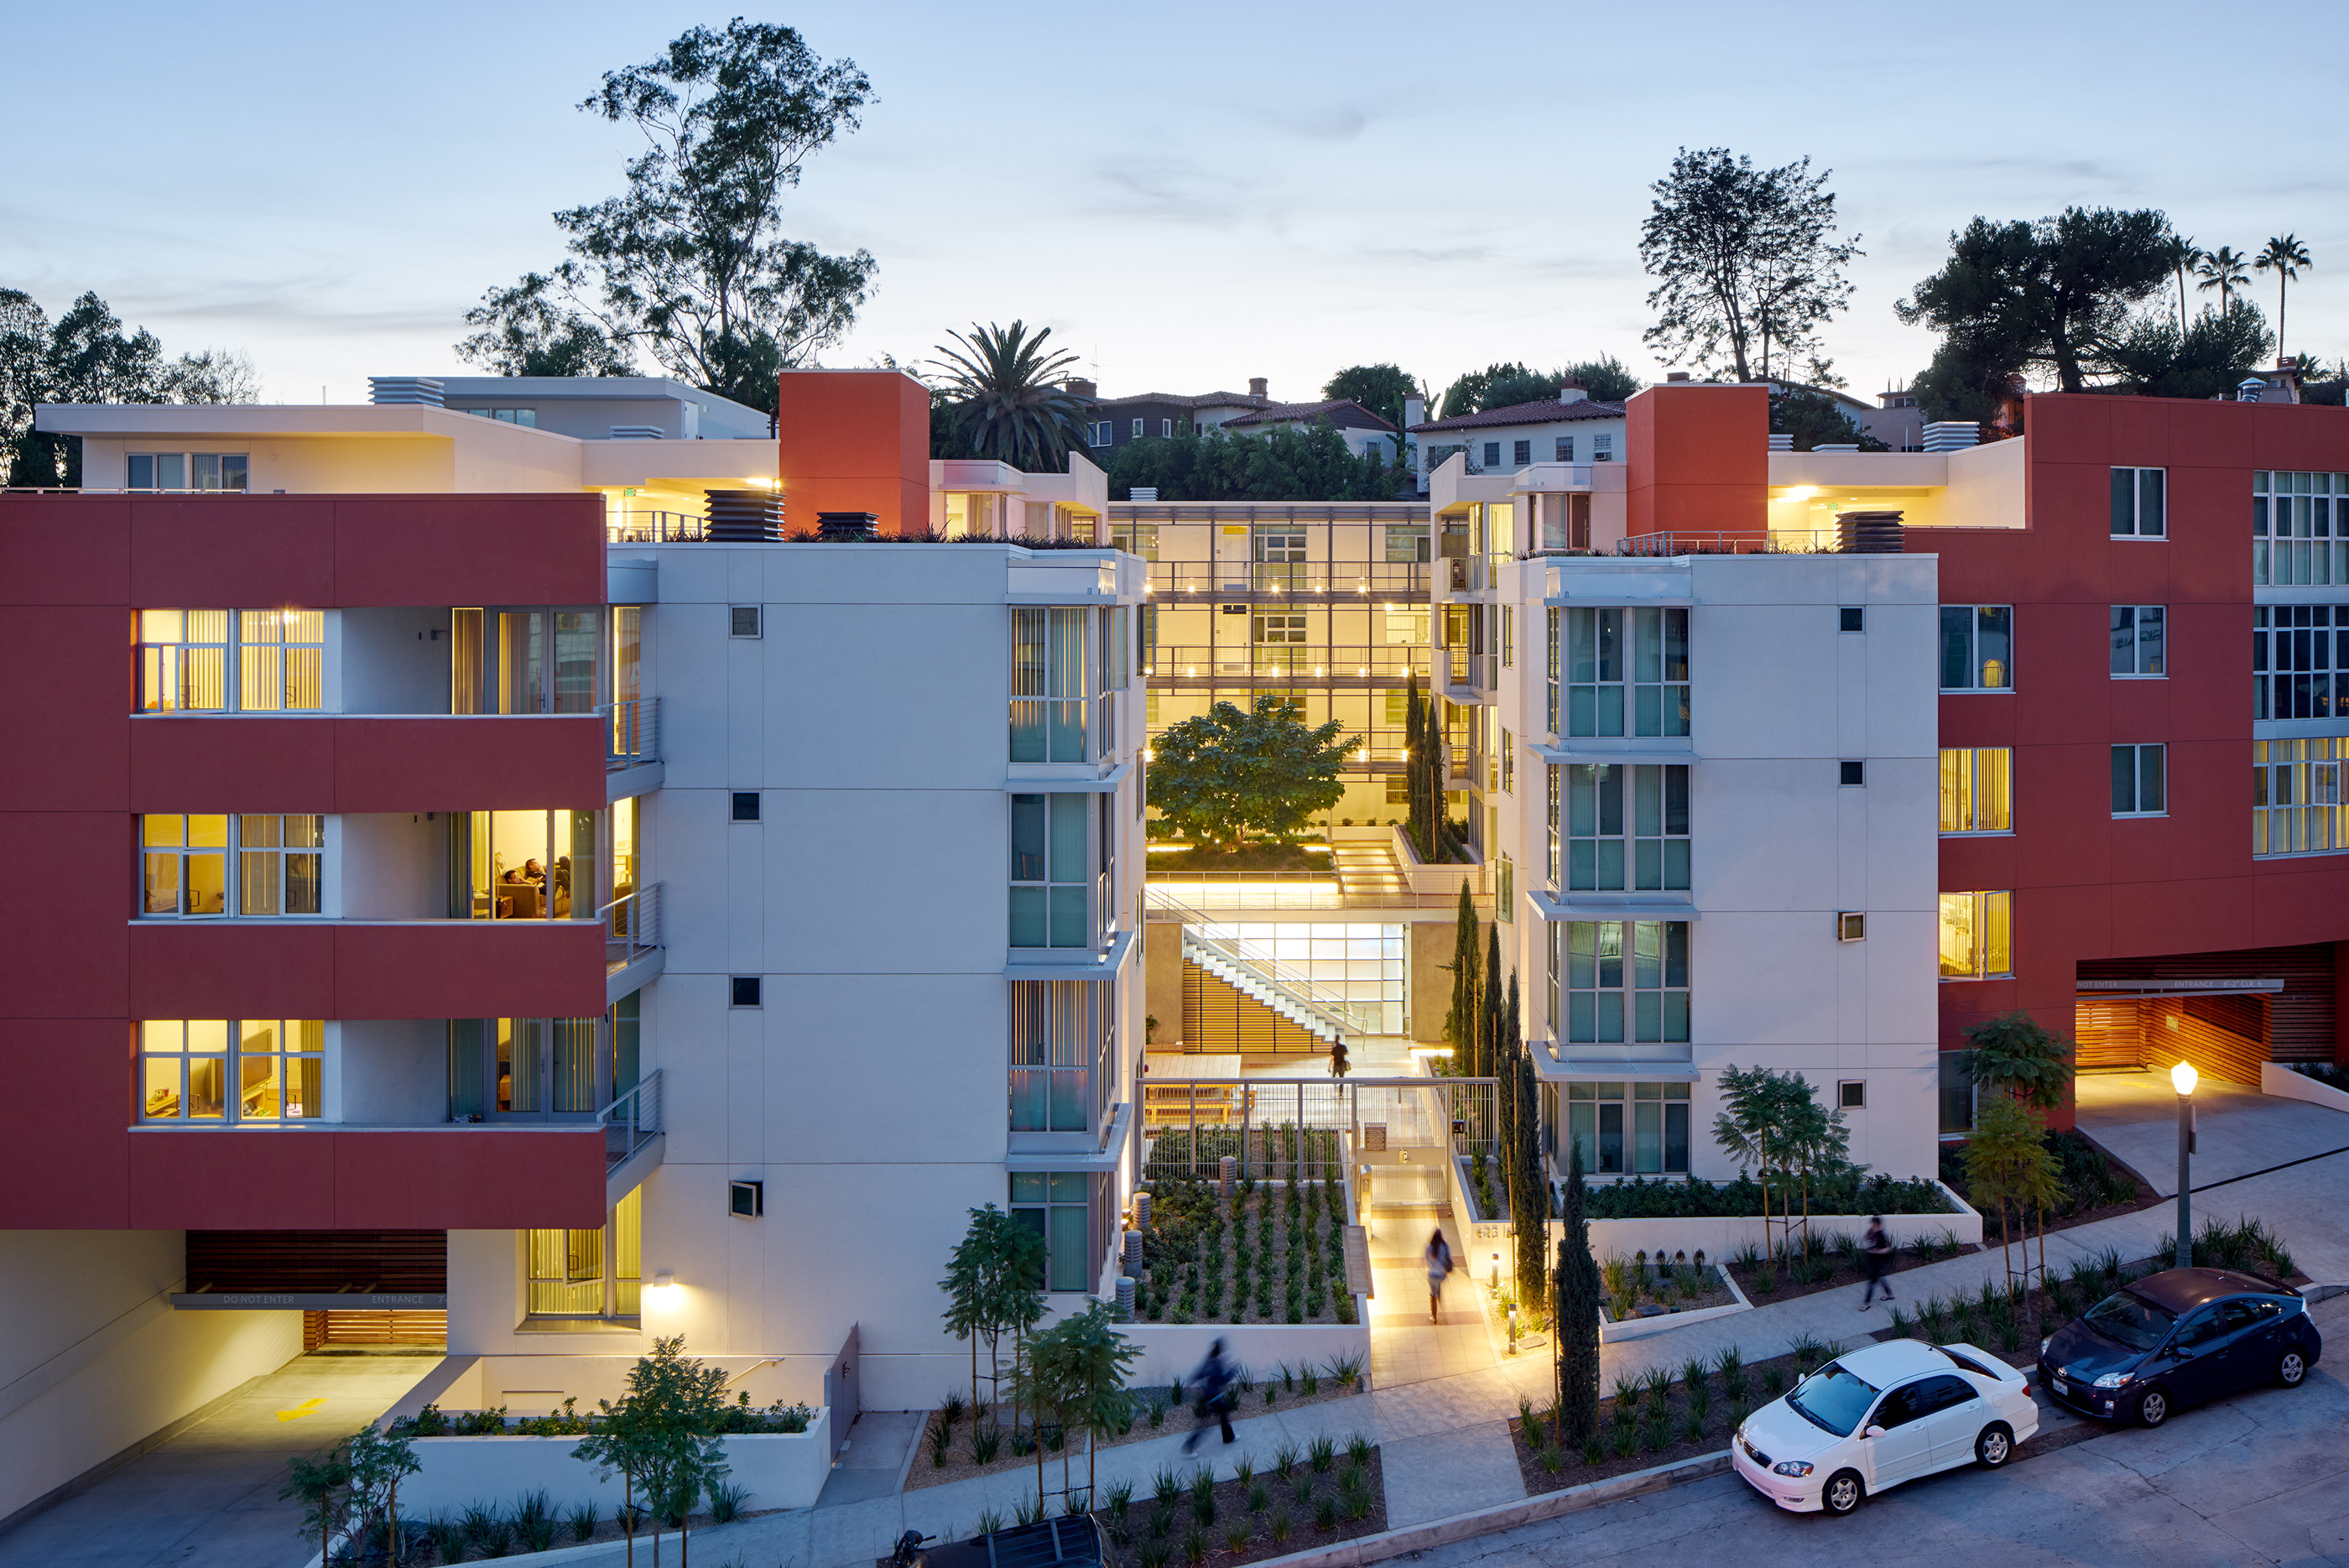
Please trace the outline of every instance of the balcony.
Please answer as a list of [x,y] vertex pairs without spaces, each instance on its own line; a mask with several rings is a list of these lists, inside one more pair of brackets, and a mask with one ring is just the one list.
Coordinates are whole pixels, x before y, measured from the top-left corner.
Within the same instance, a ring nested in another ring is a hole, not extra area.
[[632,510],[609,513],[606,519],[606,543],[612,545],[651,545],[705,541],[708,537],[708,522],[702,514],[656,510]]
[[1217,645],[1158,644],[1144,649],[1144,676],[1154,680],[1212,680],[1239,678],[1365,682],[1379,686],[1401,685],[1414,676],[1425,682],[1432,670],[1431,649],[1416,645],[1330,646],[1240,643]]
[[1149,591],[1154,597],[1190,595],[1215,597],[1257,595],[1277,597],[1303,595],[1386,601],[1407,598],[1416,603],[1425,600],[1432,566],[1423,562],[1355,561],[1281,563],[1253,562],[1160,561],[1148,563]]

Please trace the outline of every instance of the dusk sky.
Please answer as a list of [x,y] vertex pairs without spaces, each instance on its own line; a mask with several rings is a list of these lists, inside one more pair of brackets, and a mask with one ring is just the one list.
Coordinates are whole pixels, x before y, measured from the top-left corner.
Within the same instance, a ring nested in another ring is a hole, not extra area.
[[[1908,379],[1932,347],[1891,309],[1972,214],[2033,218],[2074,203],[2161,207],[2196,242],[2255,253],[2271,235],[2295,231],[2316,262],[2291,294],[2286,348],[2334,361],[2349,351],[2349,175],[2338,104],[2349,9],[2335,0],[2284,0],[2257,6],[2059,3],[2002,11],[1675,5],[1125,6],[802,3],[750,13],[797,26],[818,53],[858,61],[877,92],[862,130],[811,160],[788,230],[829,250],[870,249],[879,287],[831,366],[924,358],[950,328],[1022,317],[1096,365],[1103,393],[1231,388],[1263,374],[1276,396],[1309,397],[1337,367],[1390,358],[1434,385],[1501,358],[1547,364],[1609,352],[1657,379],[1636,243],[1654,181],[1683,143],[1830,168],[1846,229],[1861,236],[1852,308],[1825,331],[1835,366],[1863,394]],[[12,156],[0,171],[0,285],[26,288],[54,314],[88,289],[177,350],[211,347],[247,351],[271,400],[363,400],[367,375],[460,373],[460,317],[486,288],[561,258],[551,211],[617,192],[633,134],[575,109],[605,69],[646,59],[686,26],[725,23],[726,5],[409,3],[395,8],[247,4],[17,4],[0,11]],[[2276,284],[2261,275],[2251,293],[2273,326]]]

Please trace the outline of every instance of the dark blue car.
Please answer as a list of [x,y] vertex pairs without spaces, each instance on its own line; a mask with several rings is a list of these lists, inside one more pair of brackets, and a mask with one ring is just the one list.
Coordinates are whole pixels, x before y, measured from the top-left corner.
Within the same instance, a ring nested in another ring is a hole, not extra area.
[[2149,1274],[2106,1298],[2043,1343],[2038,1366],[2044,1385],[2054,1397],[2092,1417],[2158,1427],[2177,1408],[2271,1382],[2296,1388],[2318,1359],[2323,1345],[2302,1298],[2268,1282],[2226,1269],[2186,1268]]

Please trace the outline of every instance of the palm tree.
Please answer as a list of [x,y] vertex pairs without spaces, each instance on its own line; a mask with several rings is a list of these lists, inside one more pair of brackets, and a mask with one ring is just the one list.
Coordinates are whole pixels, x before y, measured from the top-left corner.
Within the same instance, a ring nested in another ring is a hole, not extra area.
[[2164,246],[2165,258],[2176,274],[2178,289],[2178,320],[2181,335],[2186,331],[2189,292],[2186,280],[2188,273],[2199,265],[2205,254],[2189,237],[2173,234]]
[[2270,239],[2253,265],[2261,271],[2274,270],[2279,277],[2279,311],[2277,342],[2278,360],[2282,365],[2287,285],[2298,280],[2298,268],[2313,266],[2313,262],[2305,246],[2292,234]]
[[945,375],[945,389],[955,402],[958,425],[968,435],[972,454],[1001,461],[1026,472],[1055,471],[1062,467],[1069,448],[1081,443],[1083,401],[1053,379],[1079,361],[1073,351],[1045,351],[1050,327],[1029,336],[1022,321],[1016,320],[1009,328],[974,324],[969,334],[950,333],[960,349],[939,346],[936,366]]
[[2224,315],[2231,304],[2231,292],[2234,287],[2247,285],[2251,280],[2246,265],[2249,258],[2223,245],[2218,249],[2205,254],[2194,268],[2201,281],[2197,289],[2205,292],[2216,288],[2220,292],[2220,315]]

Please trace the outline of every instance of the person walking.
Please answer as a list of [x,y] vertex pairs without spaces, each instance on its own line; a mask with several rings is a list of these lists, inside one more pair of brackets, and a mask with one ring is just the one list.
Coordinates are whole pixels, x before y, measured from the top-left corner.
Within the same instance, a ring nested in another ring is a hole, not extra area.
[[1192,1453],[1206,1433],[1211,1417],[1220,1424],[1222,1442],[1232,1443],[1236,1437],[1231,1421],[1233,1372],[1224,1355],[1224,1341],[1219,1337],[1213,1341],[1205,1358],[1189,1379],[1196,1399],[1196,1424],[1183,1446],[1182,1452],[1186,1456]]
[[1883,1296],[1889,1302],[1894,1298],[1889,1283],[1883,1281],[1882,1276],[1893,1251],[1880,1216],[1871,1216],[1865,1235],[1861,1254],[1867,1286],[1862,1304],[1865,1311],[1871,1307],[1877,1291],[1881,1286]]
[[1452,1252],[1439,1226],[1433,1234],[1424,1253],[1429,1290],[1431,1324],[1438,1322],[1441,1293],[1445,1279],[1455,1266]]

